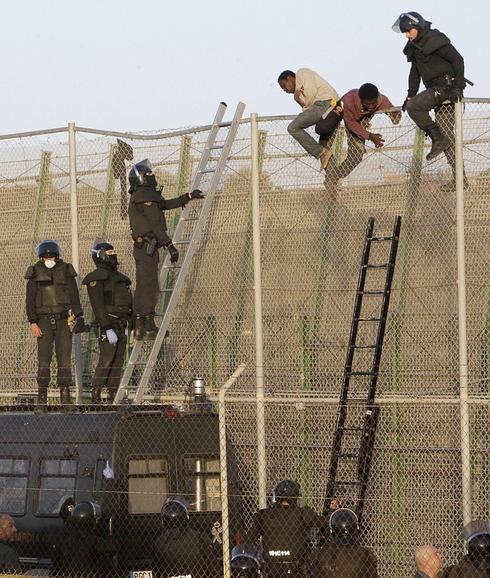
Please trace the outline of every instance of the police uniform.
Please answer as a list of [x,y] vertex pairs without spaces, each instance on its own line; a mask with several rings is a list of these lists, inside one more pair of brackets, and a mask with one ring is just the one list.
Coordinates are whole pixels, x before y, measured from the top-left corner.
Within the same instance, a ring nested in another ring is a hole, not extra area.
[[378,578],[377,561],[373,552],[368,548],[357,545],[343,545],[330,543],[321,548],[313,555],[312,574],[312,578]]
[[47,389],[50,382],[50,367],[54,345],[57,362],[57,384],[60,389],[61,403],[70,403],[70,392],[69,387],[72,383],[71,359],[72,345],[72,337],[68,321],[70,312],[83,320],[78,288],[75,279],[77,274],[73,266],[58,258],[54,267],[49,269],[44,265],[43,258],[27,269],[25,276],[27,280],[26,295],[26,310],[29,323],[37,323],[42,331],[42,335],[37,338],[38,354],[38,371],[37,375],[38,389],[38,402],[46,404],[47,399]]
[[277,578],[302,576],[302,569],[308,556],[310,547],[310,530],[319,523],[320,517],[309,507],[298,507],[294,505],[285,506],[278,504],[270,508],[259,510],[254,517],[254,521],[249,536],[251,542],[257,542],[260,537],[262,538],[263,555],[265,576]]
[[[109,395],[109,402],[113,400],[120,383],[127,341],[126,329],[132,314],[132,296],[130,288],[131,280],[126,276],[118,271],[116,266],[108,262],[97,263],[97,268],[86,276],[82,282],[87,288],[91,305],[94,313],[99,344],[99,357],[92,381],[92,402],[99,402],[102,388],[107,387]],[[116,344],[110,345],[106,333],[107,329],[112,329],[116,334],[118,339]]]
[[489,570],[476,567],[468,557],[469,556],[465,556],[461,561],[451,568],[450,572],[447,575],[448,578],[489,578],[490,574]]
[[204,534],[186,527],[165,529],[161,536],[156,539],[154,546],[154,556],[157,575],[167,578],[178,576],[185,576],[191,578],[213,577],[212,566],[211,546],[208,539]]
[[4,574],[17,574],[20,570],[20,564],[18,556],[16,551],[9,545],[3,541],[0,541],[0,573]]

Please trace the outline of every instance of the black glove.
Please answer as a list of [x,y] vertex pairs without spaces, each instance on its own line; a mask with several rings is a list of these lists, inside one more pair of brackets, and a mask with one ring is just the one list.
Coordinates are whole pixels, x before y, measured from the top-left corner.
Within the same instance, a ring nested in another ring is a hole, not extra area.
[[76,318],[73,325],[72,332],[74,334],[82,333],[86,331],[86,325],[85,327],[84,316],[80,315],[76,317]]
[[407,104],[410,99],[408,96],[404,101],[401,108],[403,112],[406,112]]
[[452,86],[451,86],[448,91],[448,100],[449,100],[453,103],[455,103],[460,100],[463,96],[463,89],[458,87]]
[[190,199],[201,199],[205,198],[205,197],[202,191],[198,189],[194,189],[192,192],[188,193]]
[[179,257],[179,253],[175,246],[172,244],[170,244],[166,246],[166,247],[170,255],[170,259],[171,263],[175,263],[177,262]]

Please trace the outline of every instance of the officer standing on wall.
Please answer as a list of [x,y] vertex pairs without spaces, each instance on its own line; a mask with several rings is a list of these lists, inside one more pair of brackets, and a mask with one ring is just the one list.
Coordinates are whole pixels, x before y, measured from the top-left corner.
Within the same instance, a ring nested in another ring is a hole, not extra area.
[[145,159],[133,166],[129,174],[130,193],[129,214],[131,233],[134,243],[133,254],[136,264],[136,285],[134,297],[134,307],[135,319],[134,336],[136,340],[156,338],[158,330],[154,320],[159,293],[158,271],[159,255],[159,247],[164,247],[169,251],[171,263],[177,263],[179,254],[167,232],[166,220],[163,211],[176,208],[183,208],[192,199],[201,199],[205,196],[197,189],[168,200],[163,197],[159,188],[149,160]]
[[368,548],[359,545],[359,528],[357,514],[348,508],[339,508],[332,513],[329,520],[330,542],[314,553],[313,560],[312,577],[317,578],[378,578],[377,563],[374,553]]
[[64,262],[60,257],[60,248],[58,242],[51,240],[44,240],[37,246],[38,261],[35,265],[28,267],[25,277],[27,281],[26,292],[26,309],[32,335],[37,338],[38,354],[38,404],[46,405],[47,401],[47,389],[50,382],[50,368],[54,344],[57,366],[57,383],[59,387],[61,404],[71,404],[70,387],[73,381],[71,367],[72,333],[82,333],[85,329],[83,314],[76,279],[77,273],[72,264]]
[[[408,40],[403,51],[411,65],[408,84],[408,94],[403,106],[417,126],[424,131],[432,139],[432,147],[426,158],[431,161],[444,152],[453,172],[453,182],[455,178],[455,151],[453,103],[461,99],[467,82],[464,76],[464,60],[446,35],[436,29],[431,29],[431,22],[427,21],[418,12],[409,12],[401,14],[392,27],[394,31],[404,33]],[[427,89],[417,94],[421,79]],[[428,113],[435,108],[435,121]],[[442,104],[446,101],[451,101],[447,104]]]
[[310,535],[312,528],[319,525],[321,519],[310,507],[299,507],[297,503],[300,493],[300,486],[295,480],[284,480],[277,485],[274,491],[274,502],[271,507],[260,510],[255,514],[248,541],[256,543],[262,541],[264,575],[276,578],[288,577],[295,578],[303,577],[303,572],[309,553],[311,540]]
[[490,522],[485,520],[476,520],[467,524],[463,529],[463,533],[466,543],[467,554],[451,570],[448,575],[449,578],[488,578],[490,575]]
[[189,578],[201,578],[214,576],[211,544],[204,534],[190,528],[188,507],[184,499],[177,497],[168,497],[161,511],[162,533],[156,540],[154,544],[154,553],[157,576],[189,576]]
[[112,244],[101,241],[95,243],[92,252],[92,258],[96,265],[96,269],[87,275],[81,283],[87,287],[90,302],[94,313],[99,346],[99,359],[93,376],[92,383],[91,397],[92,403],[100,403],[102,388],[108,388],[108,401],[112,403],[120,383],[127,340],[126,330],[128,326],[128,322],[132,315],[132,296],[130,288],[131,280],[126,276],[118,271],[118,261],[116,252]]

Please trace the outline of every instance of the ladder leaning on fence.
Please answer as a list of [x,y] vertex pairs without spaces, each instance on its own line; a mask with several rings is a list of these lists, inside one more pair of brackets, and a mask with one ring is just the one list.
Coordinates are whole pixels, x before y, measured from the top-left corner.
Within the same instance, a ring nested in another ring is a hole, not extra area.
[[[213,199],[222,175],[244,111],[245,105],[239,102],[231,123],[222,123],[226,108],[226,103],[220,103],[211,127],[191,185],[191,190],[198,188],[203,190],[205,197],[200,206],[196,203],[188,204],[183,211],[172,238],[173,244],[180,249],[186,249],[184,259],[173,265],[167,253],[160,270],[159,280],[160,292],[160,310],[163,315],[157,336],[153,342],[137,341],[133,348],[114,400],[115,404],[120,403],[127,393],[134,392],[132,403],[140,403],[149,386],[149,381],[177,304],[180,292],[191,266],[192,260],[198,246],[202,231],[211,208]],[[227,130],[226,139],[218,143],[217,138],[220,127]]]
[[[401,217],[397,216],[390,236],[374,236],[374,217],[368,220],[355,300],[354,310],[332,447],[324,508],[325,515],[330,511],[332,499],[340,502],[341,507],[349,507],[355,510],[359,519],[361,518],[368,481],[377,423],[379,407],[374,404],[390,298],[401,224]],[[370,256],[372,245],[390,243],[386,262],[370,263]],[[368,274],[377,271],[384,271],[384,288],[373,287],[379,280],[367,281]],[[365,296],[373,302],[366,305]],[[367,359],[362,358],[363,352],[368,354]]]

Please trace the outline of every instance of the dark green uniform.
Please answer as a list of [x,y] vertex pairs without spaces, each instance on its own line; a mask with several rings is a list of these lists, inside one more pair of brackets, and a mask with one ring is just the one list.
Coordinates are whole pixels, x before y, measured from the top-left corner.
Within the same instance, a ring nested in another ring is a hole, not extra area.
[[312,578],[378,578],[376,557],[370,549],[356,544],[350,545],[330,543],[320,549],[313,555],[312,574]]
[[[130,288],[131,280],[126,276],[118,271],[109,263],[99,263],[97,268],[86,276],[82,282],[87,288],[91,305],[94,313],[99,343],[99,360],[92,381],[92,387],[93,401],[100,401],[101,388],[107,387],[109,395],[109,401],[112,401],[119,386],[122,372],[127,339],[126,332],[128,321],[132,315],[132,296]],[[118,337],[117,343],[113,345],[109,343],[106,333],[107,329],[113,329]]]

